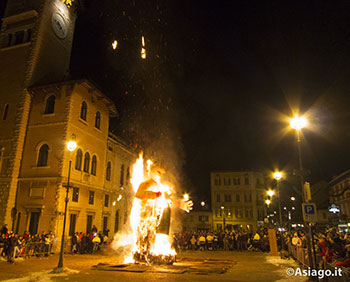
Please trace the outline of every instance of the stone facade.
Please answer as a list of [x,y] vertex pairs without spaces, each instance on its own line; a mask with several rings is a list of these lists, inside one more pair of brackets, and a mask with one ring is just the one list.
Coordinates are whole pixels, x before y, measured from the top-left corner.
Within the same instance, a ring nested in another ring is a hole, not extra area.
[[[129,186],[130,167],[137,156],[117,137],[108,132],[109,118],[116,115],[115,105],[88,80],[70,81],[66,79],[69,67],[75,20],[74,7],[69,8],[60,0],[31,1],[9,0],[0,35],[0,64],[5,67],[0,68],[0,167],[0,225],[6,223],[15,231],[21,233],[28,229],[33,233],[45,231],[51,231],[61,235],[63,223],[66,189],[70,165],[70,186],[66,234],[74,231],[89,232],[93,224],[100,230],[110,230],[112,234],[126,226],[129,213],[129,202],[132,192]],[[77,149],[71,154],[65,147],[72,134],[76,135]],[[83,154],[79,161],[78,151]]]
[[213,228],[213,216],[212,212],[208,210],[207,212],[206,210],[198,211],[194,210],[189,213],[182,213],[182,223],[183,231],[189,231],[208,230],[212,230]]
[[256,229],[257,227],[258,221],[263,221],[266,216],[266,211],[264,203],[266,188],[266,182],[263,174],[259,172],[249,171],[242,171],[238,172],[212,172],[210,176],[211,190],[211,200],[213,228],[215,230],[223,229],[223,227],[230,229]]

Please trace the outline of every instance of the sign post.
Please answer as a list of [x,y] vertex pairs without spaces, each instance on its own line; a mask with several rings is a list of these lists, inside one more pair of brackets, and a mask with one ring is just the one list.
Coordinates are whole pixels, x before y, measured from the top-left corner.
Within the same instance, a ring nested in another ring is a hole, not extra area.
[[302,203],[303,218],[305,222],[310,223],[316,223],[317,221],[317,213],[316,204],[314,203]]

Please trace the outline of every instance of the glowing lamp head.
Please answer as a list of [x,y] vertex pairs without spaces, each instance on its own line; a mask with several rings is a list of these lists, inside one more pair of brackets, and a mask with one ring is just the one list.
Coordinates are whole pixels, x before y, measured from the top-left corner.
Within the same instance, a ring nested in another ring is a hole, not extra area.
[[201,203],[202,208],[203,207],[205,206],[205,202],[203,200]]
[[267,193],[267,195],[271,197],[275,195],[275,192],[272,190],[268,190]]
[[296,198],[292,196],[290,199],[291,201],[295,201]]
[[221,209],[224,210],[224,206],[221,206]]
[[67,144],[67,149],[71,152],[73,152],[76,148],[77,146],[75,133],[74,135],[73,133],[70,139]]
[[278,181],[279,180],[282,178],[282,173],[280,172],[276,172],[273,174],[273,178]]
[[305,118],[303,117],[296,116],[290,120],[290,126],[294,129],[299,130],[306,126],[307,122]]
[[266,205],[268,205],[268,207],[271,203],[272,202],[268,199],[266,200],[265,201]]

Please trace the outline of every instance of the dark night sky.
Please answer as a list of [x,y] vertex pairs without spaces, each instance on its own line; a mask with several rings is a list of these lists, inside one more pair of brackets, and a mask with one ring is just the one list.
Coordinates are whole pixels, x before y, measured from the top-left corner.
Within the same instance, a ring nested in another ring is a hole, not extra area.
[[[160,56],[169,58],[163,63],[157,63],[151,53],[146,66],[130,55],[135,45],[120,45],[120,53],[113,53],[110,47],[112,40],[121,38],[124,33],[139,34],[137,30],[141,25],[137,13],[132,14],[133,24],[123,22],[121,11],[124,4],[128,14],[132,1],[88,1],[85,10],[79,17],[73,49],[72,62],[72,73],[87,76],[96,81],[115,102],[121,117],[111,123],[121,136],[133,127],[132,136],[142,143],[144,128],[153,128],[154,120],[162,120],[163,133],[150,134],[155,139],[172,143],[163,150],[171,147],[177,163],[177,176],[184,186],[200,198],[209,198],[209,173],[213,170],[229,170],[252,169],[272,170],[277,167],[291,172],[296,166],[296,146],[294,133],[285,129],[289,126],[283,118],[292,115],[292,109],[299,108],[302,113],[307,112],[312,128],[306,130],[302,148],[305,167],[310,170],[311,184],[321,180],[329,181],[331,177],[349,169],[350,148],[349,144],[350,70],[349,44],[350,40],[350,4],[342,1],[269,1],[163,1],[160,26],[155,29],[148,29],[149,46],[156,48],[157,34],[164,31],[167,42],[166,52],[159,51]],[[146,1],[136,1],[136,5],[144,5],[145,18],[160,16],[150,7],[158,0]],[[144,127],[137,121],[150,119]],[[163,18],[168,19],[168,25],[163,26]],[[145,83],[136,80],[138,76],[144,79]],[[159,107],[156,114],[151,112]]]
[[195,184],[204,187],[208,186],[208,171],[218,169],[238,169],[260,168],[264,170],[278,168],[290,171],[296,167],[296,149],[294,135],[284,129],[288,125],[282,118],[291,114],[293,108],[300,108],[302,112],[308,112],[312,129],[305,129],[305,141],[302,147],[305,166],[311,173],[309,178],[313,184],[321,179],[328,180],[333,176],[349,168],[349,108],[350,104],[349,85],[350,64],[349,49],[349,16],[350,6],[330,1],[274,1],[203,1],[201,6],[193,4],[191,11],[191,22],[195,24],[200,40],[197,55],[193,60],[192,75],[188,76],[187,92],[190,97],[187,113],[191,119],[185,131],[184,142],[187,154],[186,170]]

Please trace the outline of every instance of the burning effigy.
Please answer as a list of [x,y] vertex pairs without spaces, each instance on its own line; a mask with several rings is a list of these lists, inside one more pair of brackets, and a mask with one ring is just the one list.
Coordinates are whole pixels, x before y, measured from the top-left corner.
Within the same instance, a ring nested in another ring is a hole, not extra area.
[[132,176],[130,181],[135,194],[132,205],[130,217],[130,234],[119,243],[124,245],[131,244],[130,252],[127,256],[124,262],[129,263],[164,264],[174,264],[176,256],[176,251],[172,248],[170,232],[171,226],[171,211],[173,207],[177,207],[189,212],[192,208],[193,203],[186,194],[182,199],[176,198],[174,188],[170,185],[162,182],[162,177],[165,173],[165,170],[154,164],[151,160],[147,160],[147,166],[145,170],[143,156],[141,152],[132,169]]

